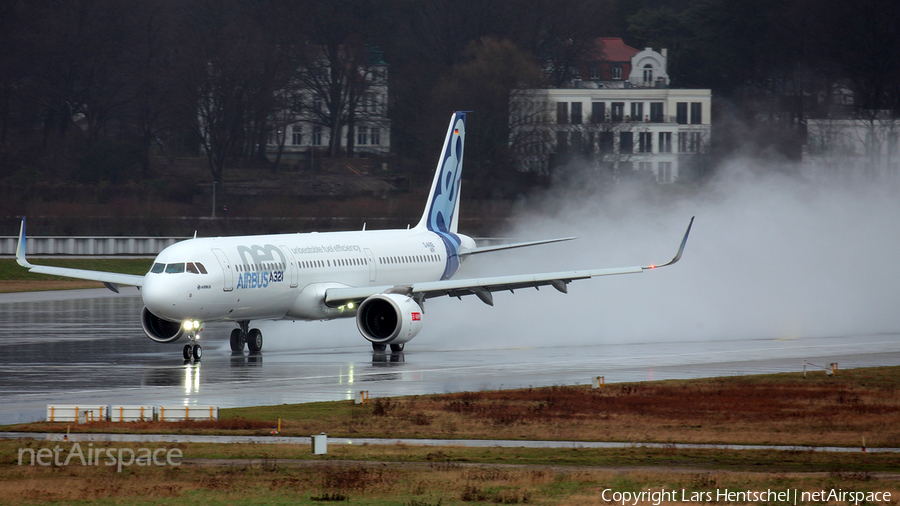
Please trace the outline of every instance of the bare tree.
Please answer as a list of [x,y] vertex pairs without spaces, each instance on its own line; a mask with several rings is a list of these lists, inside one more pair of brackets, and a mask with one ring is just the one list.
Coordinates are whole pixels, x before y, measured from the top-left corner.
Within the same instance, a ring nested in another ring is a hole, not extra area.
[[230,158],[247,156],[255,142],[260,142],[258,135],[266,130],[264,119],[273,108],[272,91],[279,86],[272,82],[274,73],[266,56],[274,50],[267,42],[263,28],[246,9],[252,7],[235,0],[196,0],[184,6],[180,18],[188,25],[181,28],[191,36],[180,47],[182,52],[175,56],[180,65],[178,77],[182,84],[177,96],[182,122],[193,134],[207,156],[209,169],[214,180],[220,183],[224,182],[225,162]]

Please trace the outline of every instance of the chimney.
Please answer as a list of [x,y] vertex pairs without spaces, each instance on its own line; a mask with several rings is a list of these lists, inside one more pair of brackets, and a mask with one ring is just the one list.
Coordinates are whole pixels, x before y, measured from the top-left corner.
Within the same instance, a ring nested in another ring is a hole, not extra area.
[[667,59],[667,48],[663,48],[662,47],[661,52],[662,57]]

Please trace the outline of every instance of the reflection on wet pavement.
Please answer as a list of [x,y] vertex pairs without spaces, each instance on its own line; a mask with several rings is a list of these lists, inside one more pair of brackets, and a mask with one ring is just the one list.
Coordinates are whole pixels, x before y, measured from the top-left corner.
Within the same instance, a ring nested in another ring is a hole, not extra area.
[[[562,346],[466,350],[447,350],[412,342],[403,353],[376,353],[358,336],[329,348],[306,348],[293,342],[258,353],[231,353],[227,340],[234,323],[207,323],[202,340],[204,351],[202,362],[183,361],[180,343],[162,345],[145,338],[138,320],[142,304],[139,296],[95,290],[0,295],[0,424],[43,419],[47,404],[81,402],[96,404],[201,404],[228,407],[352,399],[358,390],[369,390],[372,397],[535,386],[590,383],[592,376],[604,375],[608,383],[614,382],[803,370],[803,360],[818,363],[840,362],[840,368],[900,364],[900,341],[897,334],[732,341],[609,344],[592,346]],[[284,333],[292,336],[306,328],[297,323]]]

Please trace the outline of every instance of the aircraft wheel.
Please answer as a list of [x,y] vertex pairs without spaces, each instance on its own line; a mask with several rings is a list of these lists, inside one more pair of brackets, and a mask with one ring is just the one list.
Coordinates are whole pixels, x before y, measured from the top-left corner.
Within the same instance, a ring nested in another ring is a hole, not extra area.
[[373,350],[376,352],[384,352],[386,349],[387,345],[378,343],[372,343]]
[[391,344],[390,347],[392,352],[400,352],[404,351],[405,343],[401,343],[399,344]]
[[201,345],[197,344],[193,346],[192,351],[194,359],[194,360],[199,361],[201,358],[202,354],[202,350]]
[[192,354],[193,350],[192,346],[188,344],[184,346],[183,351],[183,356],[184,360],[189,360],[192,358]]
[[244,341],[241,329],[234,329],[231,334],[230,339],[230,344],[232,352],[243,352],[244,346]]
[[257,352],[261,351],[263,344],[263,337],[261,331],[258,329],[251,329],[248,334],[247,345],[250,352]]

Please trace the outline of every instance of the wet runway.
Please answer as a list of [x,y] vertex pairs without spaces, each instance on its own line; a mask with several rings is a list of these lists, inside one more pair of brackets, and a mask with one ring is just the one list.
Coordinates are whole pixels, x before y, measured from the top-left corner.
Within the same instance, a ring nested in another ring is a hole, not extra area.
[[[180,358],[183,342],[167,345],[150,342],[140,329],[139,318],[142,302],[131,287],[119,295],[103,290],[88,290],[0,295],[0,424],[44,419],[47,404],[143,404],[212,405],[230,407],[350,399],[360,390],[368,390],[371,397],[587,383],[595,376],[604,376],[607,383],[646,380],[776,372],[802,370],[805,361],[811,373],[824,374],[821,368],[834,361],[843,368],[900,364],[900,334],[778,337],[694,341],[681,339],[662,342],[602,342],[566,346],[564,336],[542,339],[523,339],[523,346],[493,345],[492,335],[478,335],[478,325],[466,336],[449,336],[436,322],[408,344],[405,354],[374,355],[369,344],[359,335],[352,320],[321,323],[263,322],[258,325],[265,337],[264,350],[260,355],[240,354],[232,357],[227,341],[233,323],[209,324],[203,334],[204,357],[200,363],[186,363]],[[464,315],[468,305],[452,310]]]

